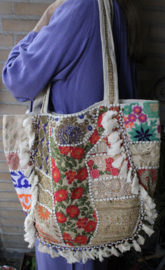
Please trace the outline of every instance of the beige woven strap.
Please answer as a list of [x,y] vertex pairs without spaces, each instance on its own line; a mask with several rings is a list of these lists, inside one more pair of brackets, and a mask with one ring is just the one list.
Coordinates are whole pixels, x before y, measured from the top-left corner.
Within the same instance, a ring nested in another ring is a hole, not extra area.
[[[105,8],[104,1],[102,1],[103,3],[103,12],[104,18],[105,30],[106,46],[106,50],[108,61],[108,73],[109,89],[109,104],[113,104],[114,102],[114,82],[113,71],[113,67],[110,55],[108,40],[108,30],[107,21],[106,12]],[[111,10],[112,10],[112,6],[110,1]],[[112,18],[111,19],[112,21]]]

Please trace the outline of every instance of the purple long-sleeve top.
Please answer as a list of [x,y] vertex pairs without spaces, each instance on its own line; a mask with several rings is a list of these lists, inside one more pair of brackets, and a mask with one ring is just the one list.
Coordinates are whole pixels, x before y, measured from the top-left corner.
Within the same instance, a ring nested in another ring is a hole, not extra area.
[[[3,71],[3,82],[15,98],[20,102],[29,100],[33,101],[39,92],[45,87],[48,82],[52,81],[49,106],[49,109],[58,113],[74,113],[82,110],[95,103],[103,99],[103,76],[102,55],[100,31],[99,11],[97,0],[66,0],[54,13],[48,26],[43,27],[39,33],[31,32],[13,48],[5,65]],[[127,38],[126,25],[123,14],[115,0],[114,1],[114,16],[113,29],[119,80],[119,92],[120,98],[136,98],[136,74],[134,61],[130,60],[127,55]]]

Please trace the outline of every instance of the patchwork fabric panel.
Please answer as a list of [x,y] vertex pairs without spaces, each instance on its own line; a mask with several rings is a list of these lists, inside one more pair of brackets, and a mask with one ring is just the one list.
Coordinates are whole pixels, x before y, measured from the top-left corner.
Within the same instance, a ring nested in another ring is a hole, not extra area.
[[61,236],[58,226],[57,226],[55,218],[53,214],[46,208],[37,203],[35,210],[35,216],[36,228],[39,235],[42,239],[44,241],[52,242],[57,243],[62,243]]
[[95,245],[101,243],[101,242],[106,243],[110,243],[121,239],[128,238],[132,236],[137,225],[137,220],[139,219],[140,209],[140,204],[138,196],[137,198],[115,201],[107,201],[95,202],[99,217],[99,221],[100,223],[99,228],[97,233],[97,237],[93,239],[91,244]]
[[129,183],[127,183],[127,179],[113,178],[114,179],[98,180],[92,181],[92,192],[93,196],[96,201],[99,200],[108,199],[110,200],[116,198],[122,198],[126,196],[132,196],[131,188],[131,184]]
[[145,142],[152,141],[160,141],[160,136],[161,128],[160,130],[159,111],[159,107],[158,102],[154,101],[153,102],[149,101],[148,102],[144,102],[132,103],[130,105],[126,105],[122,104],[124,116],[125,126],[128,136],[129,140],[134,142],[137,141],[141,141]]
[[49,172],[50,165],[49,146],[49,120],[48,116],[40,116],[38,117],[36,125],[37,125],[36,142],[36,150],[34,155],[36,160],[36,167],[43,171],[46,174],[50,173]]
[[152,143],[147,143],[143,144],[143,143],[130,144],[129,146],[132,154],[134,165],[137,167],[142,167],[159,166],[160,154],[160,144],[159,142],[156,142]]
[[23,208],[24,211],[26,211],[30,209],[31,205],[31,186],[28,181],[28,178],[23,175],[25,174],[21,171],[15,171],[11,172],[11,177],[15,188],[21,204]]
[[138,172],[139,181],[141,185],[145,188],[150,196],[153,197],[156,187],[158,173],[158,169],[139,169]]
[[3,118],[3,139],[4,151],[10,152],[15,152],[20,151],[20,145],[23,141],[27,141],[28,139],[25,131],[23,128],[23,120],[27,118],[27,116],[25,115],[17,115],[9,116],[5,115]]
[[95,129],[96,127],[97,122],[98,110],[94,109],[91,112],[87,111],[87,112],[81,115],[65,118],[66,119],[59,117],[53,119],[53,123],[55,120],[54,138],[56,143],[61,145],[63,146],[68,144],[71,145],[77,145],[82,143],[86,141],[91,135]]

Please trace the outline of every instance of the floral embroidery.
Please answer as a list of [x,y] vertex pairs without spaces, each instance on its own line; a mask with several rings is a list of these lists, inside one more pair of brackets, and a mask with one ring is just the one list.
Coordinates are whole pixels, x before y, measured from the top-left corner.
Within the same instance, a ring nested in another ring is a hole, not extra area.
[[64,189],[60,189],[62,190],[58,190],[55,194],[55,197],[57,202],[61,202],[66,200],[68,196],[68,191]]
[[148,122],[145,122],[145,124],[137,125],[136,123],[134,128],[132,128],[132,131],[128,133],[132,136],[129,137],[133,140],[131,141],[149,141],[158,140],[158,138],[156,138],[156,132],[155,134],[156,129],[151,126],[148,126]]
[[119,169],[115,168],[110,168],[111,175],[116,176],[120,175],[119,174]]
[[61,176],[60,173],[59,169],[55,166],[55,167],[52,168],[52,175],[53,179],[57,184],[58,182],[59,181]]
[[124,106],[124,114],[127,115],[131,114],[132,110],[132,109],[131,105],[128,105]]
[[5,154],[6,160],[10,169],[13,170],[18,170],[19,168],[19,164],[20,160],[18,154],[16,153],[8,153],[10,154]]
[[70,153],[73,148],[74,147],[63,147],[59,146],[60,153],[64,155],[68,155],[68,153]]
[[76,236],[74,240],[74,242],[78,244],[83,245],[87,243],[88,239],[87,237],[83,235],[78,235],[80,236]]
[[84,189],[82,187],[78,187],[76,188],[72,191],[71,199],[72,197],[73,201],[75,199],[80,199],[82,196],[84,192]]
[[66,178],[68,180],[68,184],[71,184],[76,178],[76,172],[74,171],[68,170],[70,171],[65,172]]
[[138,115],[141,114],[142,110],[142,107],[140,106],[136,106],[133,108],[133,112]]
[[102,123],[103,118],[105,114],[104,111],[103,113],[99,115],[97,124],[98,126],[98,127],[102,128],[103,127],[101,123]]
[[92,178],[95,179],[99,178],[100,174],[100,171],[97,169],[92,169],[90,173]]
[[81,218],[83,219],[78,219],[77,223],[76,223],[79,229],[82,229],[80,228],[85,229],[86,226],[88,221],[88,218]]
[[84,181],[88,176],[88,173],[86,168],[83,168],[79,170],[76,176],[76,178],[80,180],[80,181]]
[[62,234],[64,241],[73,241],[73,240],[70,235],[71,234],[66,233],[63,233],[63,236]]
[[159,116],[159,110],[158,103],[152,102],[146,102],[143,104],[144,108],[143,111],[147,114],[149,118],[158,118]]
[[142,186],[146,189],[151,197],[152,197],[155,191],[156,187],[156,183],[158,170],[154,169],[142,169],[138,170],[139,181]]
[[132,114],[131,113],[128,117],[128,121],[131,122],[135,122],[137,118],[136,115]]
[[64,145],[67,144],[75,144],[80,143],[82,134],[81,129],[79,127],[71,125],[72,124],[67,124],[67,125],[59,129],[57,135],[59,143]]
[[61,223],[65,223],[67,220],[66,216],[62,213],[58,212],[56,212],[57,222]]
[[147,121],[147,116],[144,114],[139,114],[138,118],[139,122],[143,123]]
[[83,157],[84,153],[84,149],[80,147],[75,147],[77,148],[73,148],[70,155],[72,155],[70,156],[76,159],[81,159]]
[[98,133],[97,129],[96,128],[94,132],[89,139],[90,143],[92,144],[96,144],[97,142],[100,138],[99,134]]
[[85,231],[89,233],[94,231],[96,228],[97,223],[94,221],[90,220],[87,224],[85,228]]
[[71,218],[73,218],[77,217],[80,213],[80,211],[78,207],[74,205],[69,205],[71,206],[67,207],[66,212]]
[[50,213],[45,207],[39,206],[38,207],[38,214],[40,217],[40,218],[44,220],[49,218],[50,214]]

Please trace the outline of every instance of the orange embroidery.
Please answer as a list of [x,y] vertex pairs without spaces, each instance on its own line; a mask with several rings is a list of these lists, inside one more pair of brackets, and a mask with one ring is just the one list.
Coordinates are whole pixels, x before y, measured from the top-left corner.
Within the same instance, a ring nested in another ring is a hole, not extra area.
[[23,208],[27,210],[31,208],[31,195],[29,194],[17,194],[21,204]]
[[50,212],[45,208],[41,206],[38,206],[38,215],[44,220],[49,218],[50,214]]

